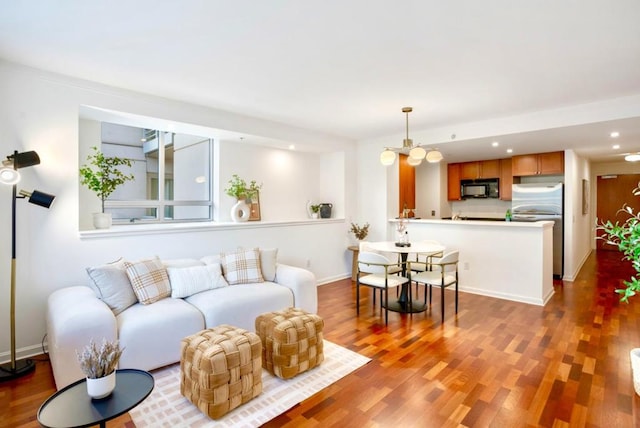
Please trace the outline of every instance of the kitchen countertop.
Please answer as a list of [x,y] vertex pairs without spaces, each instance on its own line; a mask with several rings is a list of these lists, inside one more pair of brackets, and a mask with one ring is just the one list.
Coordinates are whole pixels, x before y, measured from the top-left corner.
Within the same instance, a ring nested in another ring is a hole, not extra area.
[[[493,218],[469,218],[457,220],[447,219],[419,219],[411,218],[406,220],[408,225],[415,224],[436,224],[454,226],[483,226],[527,228],[539,228],[545,226],[546,224],[553,225],[553,221],[522,222],[516,221],[512,221],[508,222],[503,219]],[[394,223],[399,221],[399,219],[390,219],[389,222]]]

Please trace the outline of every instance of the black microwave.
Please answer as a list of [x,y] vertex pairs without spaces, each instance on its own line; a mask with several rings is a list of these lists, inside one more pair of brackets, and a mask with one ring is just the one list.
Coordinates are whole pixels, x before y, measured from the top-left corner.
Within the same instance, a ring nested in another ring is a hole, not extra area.
[[461,196],[463,199],[482,198],[499,198],[499,179],[477,179],[475,180],[461,180]]

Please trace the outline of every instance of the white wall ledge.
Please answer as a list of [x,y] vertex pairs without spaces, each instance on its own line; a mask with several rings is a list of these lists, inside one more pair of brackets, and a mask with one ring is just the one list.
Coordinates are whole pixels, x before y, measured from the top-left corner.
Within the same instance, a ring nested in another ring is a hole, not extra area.
[[292,227],[312,225],[334,223],[344,223],[345,218],[331,218],[329,219],[314,219],[279,221],[260,221],[234,222],[201,222],[179,223],[164,223],[121,225],[115,225],[108,229],[102,229],[79,231],[79,236],[81,240],[87,240],[102,239],[116,237],[122,237],[165,234],[182,233],[188,233],[202,231],[216,231],[239,230],[284,227]]

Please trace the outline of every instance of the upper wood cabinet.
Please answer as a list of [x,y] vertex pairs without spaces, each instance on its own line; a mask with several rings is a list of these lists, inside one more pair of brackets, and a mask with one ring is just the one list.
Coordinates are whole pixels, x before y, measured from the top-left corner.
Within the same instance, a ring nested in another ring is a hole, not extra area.
[[500,174],[500,164],[499,160],[488,160],[484,161],[477,161],[460,163],[460,179],[464,180],[469,179],[499,178]]
[[461,200],[460,175],[461,163],[453,163],[447,165],[448,178],[447,185],[447,192],[448,200]]
[[399,215],[402,213],[405,206],[411,210],[415,210],[415,168],[408,164],[408,156],[400,153],[399,158]]
[[558,175],[564,173],[564,152],[561,151],[557,152],[552,152],[536,154],[512,156],[512,176],[518,176],[545,175]]
[[512,167],[512,158],[500,159],[500,180],[499,184],[500,200],[512,200],[512,186],[513,182]]

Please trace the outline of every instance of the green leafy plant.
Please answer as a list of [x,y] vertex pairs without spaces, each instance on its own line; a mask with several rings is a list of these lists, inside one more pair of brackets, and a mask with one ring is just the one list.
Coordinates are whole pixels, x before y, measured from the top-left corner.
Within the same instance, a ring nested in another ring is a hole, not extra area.
[[320,211],[321,205],[319,204],[315,205],[310,205],[310,208],[313,213],[318,213]]
[[81,184],[86,186],[95,193],[101,199],[102,209],[104,213],[104,202],[118,187],[126,182],[134,179],[134,174],[124,174],[118,167],[124,166],[131,167],[132,163],[130,159],[115,157],[107,157],[94,146],[93,153],[87,157],[88,165],[84,165],[80,168]]
[[[628,303],[628,299],[636,294],[640,289],[640,280],[637,278],[640,273],[640,213],[634,213],[633,208],[625,205],[617,213],[623,213],[628,218],[621,224],[617,221],[613,223],[609,221],[596,225],[596,229],[604,233],[597,238],[604,240],[606,243],[617,247],[619,251],[623,253],[623,259],[631,261],[633,267],[637,274],[633,276],[628,280],[623,281],[626,288],[614,290],[618,293],[622,295],[621,301]],[[640,184],[633,191],[634,196],[640,196]]]
[[91,339],[89,344],[80,352],[76,351],[77,356],[81,369],[87,378],[94,379],[107,376],[115,371],[119,360],[124,349],[119,347],[119,341],[110,342],[104,339],[100,347]]
[[237,199],[251,199],[256,197],[258,192],[262,188],[262,184],[257,184],[256,180],[252,180],[248,185],[244,179],[240,178],[237,174],[233,174],[232,178],[228,182],[228,187],[224,189],[225,193],[229,196],[233,197]]
[[351,225],[350,232],[352,232],[358,240],[362,240],[365,239],[368,234],[369,228],[369,223],[365,223],[362,227],[357,224],[352,222]]

